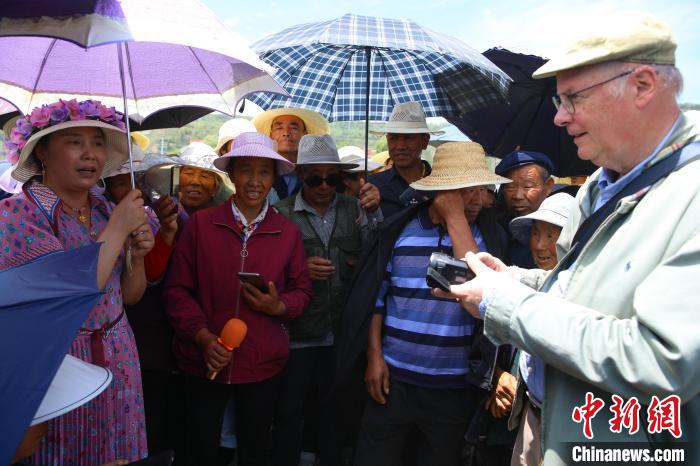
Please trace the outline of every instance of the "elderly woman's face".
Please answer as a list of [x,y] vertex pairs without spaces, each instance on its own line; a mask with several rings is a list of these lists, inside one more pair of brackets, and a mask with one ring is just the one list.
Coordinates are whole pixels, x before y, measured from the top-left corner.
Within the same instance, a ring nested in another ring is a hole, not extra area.
[[45,174],[44,182],[55,188],[70,191],[86,191],[96,184],[101,176],[107,156],[107,150],[103,133],[100,129],[92,127],[76,127],[60,130],[50,135],[47,145],[42,141],[35,147],[35,156],[43,163]]
[[256,157],[237,157],[228,170],[231,180],[235,186],[236,190],[233,197],[236,204],[243,213],[250,212],[254,212],[259,213],[274,182],[275,176],[275,161],[271,159]]
[[204,207],[216,194],[217,190],[217,175],[212,171],[200,168],[188,166],[183,166],[180,171],[179,184],[179,198],[181,203],[185,208],[190,213]]
[[536,220],[533,224],[531,231],[529,244],[532,256],[537,266],[544,270],[550,270],[557,266],[558,261],[556,253],[556,243],[559,237],[562,228],[544,221]]

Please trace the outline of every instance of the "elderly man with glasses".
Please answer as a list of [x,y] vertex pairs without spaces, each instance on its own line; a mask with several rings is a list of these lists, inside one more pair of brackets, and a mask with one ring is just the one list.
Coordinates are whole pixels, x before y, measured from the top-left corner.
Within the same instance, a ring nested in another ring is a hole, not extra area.
[[[689,443],[700,437],[700,320],[696,317],[700,295],[697,278],[700,274],[700,129],[680,110],[676,99],[683,81],[675,65],[675,44],[667,25],[649,15],[629,14],[614,16],[614,22],[592,35],[593,25],[586,25],[589,34],[535,72],[534,77],[557,76],[556,123],[573,135],[580,157],[601,167],[580,190],[568,224],[564,227],[558,242],[559,266],[551,272],[508,268],[489,255],[467,255],[467,261],[478,277],[463,285],[452,287],[452,293],[473,316],[485,319],[485,334],[497,344],[511,343],[545,361],[543,400],[540,415],[544,465],[562,465],[584,460],[600,464],[613,452],[594,442],[628,443],[627,447],[646,448],[651,456],[671,452],[657,448],[682,448],[687,464],[698,464],[697,446]],[[533,464],[514,457],[513,464]]]

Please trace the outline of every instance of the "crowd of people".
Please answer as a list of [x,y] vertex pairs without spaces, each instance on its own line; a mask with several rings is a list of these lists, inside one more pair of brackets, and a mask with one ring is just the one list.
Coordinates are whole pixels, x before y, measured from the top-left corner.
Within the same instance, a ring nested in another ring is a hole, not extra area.
[[[238,117],[222,125],[216,148],[194,142],[172,157],[143,153],[138,134],[127,138],[122,115],[96,101],[62,101],[38,108],[6,128],[11,174],[22,188],[0,200],[0,270],[9,271],[48,255],[100,244],[95,281],[101,295],[80,328],[53,383],[94,393],[91,397],[67,401],[60,415],[46,416],[43,403],[12,462],[39,465],[117,465],[172,450],[177,465],[299,465],[304,452],[314,452],[317,465],[561,465],[571,463],[572,447],[592,440],[577,422],[589,395],[608,403],[612,396],[637,399],[643,404],[678,396],[677,429],[651,429],[651,416],[627,436],[613,430],[606,415],[583,416],[596,441],[662,447],[698,438],[700,415],[695,275],[700,271],[698,224],[700,131],[691,117],[680,111],[676,99],[682,84],[669,28],[652,16],[622,18],[615,28],[575,43],[536,71],[535,77],[557,76],[556,123],[574,137],[580,157],[600,166],[574,196],[554,183],[555,166],[547,154],[517,149],[490,171],[483,148],[477,142],[447,142],[437,148],[431,165],[420,158],[432,135],[420,102],[398,103],[378,132],[387,136],[390,166],[366,166],[361,148],[337,148],[326,119],[312,110],[297,108],[267,110],[250,121]],[[465,260],[476,277],[446,290],[432,289],[425,280],[431,256],[438,251]],[[239,346],[229,344],[222,331],[235,318],[246,328]],[[91,376],[70,376],[75,366]],[[140,189],[132,189],[132,170]]]

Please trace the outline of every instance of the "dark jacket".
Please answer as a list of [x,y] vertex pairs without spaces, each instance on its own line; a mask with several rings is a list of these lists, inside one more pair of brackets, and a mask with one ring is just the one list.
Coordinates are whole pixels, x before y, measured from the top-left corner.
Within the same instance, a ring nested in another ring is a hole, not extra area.
[[[402,194],[409,189],[409,185],[399,174],[393,165],[391,168],[382,172],[369,176],[367,181],[377,187],[380,192],[381,197],[380,204],[384,218],[387,219],[406,208],[411,202],[411,196],[402,198]],[[422,161],[425,171],[426,176],[431,173],[431,167],[426,161]],[[422,200],[422,195],[416,197]]]
[[361,230],[356,220],[360,214],[358,203],[356,199],[341,194],[337,194],[335,223],[328,247],[324,245],[310,222],[306,211],[294,211],[296,196],[291,196],[274,205],[280,213],[295,223],[301,229],[306,257],[316,256],[331,260],[336,272],[329,280],[312,280],[314,295],[309,305],[304,311],[303,315],[291,322],[289,326],[291,341],[301,341],[321,338],[330,332],[336,332],[340,311],[347,297],[349,286],[361,248]]
[[[205,377],[206,369],[202,353],[194,339],[195,334],[204,327],[218,335],[229,318],[238,317],[248,325],[247,334],[228,367],[221,370],[216,380],[225,383],[245,383],[262,381],[280,372],[286,363],[289,351],[289,336],[283,323],[299,316],[310,301],[312,292],[301,235],[296,225],[271,208],[261,223],[248,240],[245,254],[240,228],[235,223],[230,203],[226,202],[219,206],[200,211],[191,217],[183,230],[172,257],[164,292],[166,308],[175,332],[175,353],[179,367],[189,374]],[[240,295],[238,271],[259,272],[264,281],[273,281],[288,311],[280,319],[252,309]]]
[[[358,359],[366,350],[368,338],[369,324],[373,315],[375,300],[393,250],[394,244],[408,222],[415,217],[420,209],[430,204],[430,200],[409,206],[385,221],[381,227],[370,235],[364,245],[351,285],[351,292],[341,314],[339,331],[336,340],[336,382],[341,385],[345,383]],[[496,348],[483,334],[483,323],[476,326],[475,337],[470,355],[470,371],[468,378],[471,384],[486,389],[490,388],[492,375],[496,360]],[[501,227],[497,223],[490,208],[480,212],[476,222],[483,236],[489,252],[498,258],[507,258],[507,238]]]

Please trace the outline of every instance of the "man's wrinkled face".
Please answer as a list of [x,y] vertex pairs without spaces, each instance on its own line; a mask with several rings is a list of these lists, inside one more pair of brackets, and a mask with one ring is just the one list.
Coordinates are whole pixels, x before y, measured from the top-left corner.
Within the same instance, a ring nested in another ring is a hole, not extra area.
[[410,134],[388,133],[386,136],[387,140],[389,155],[394,165],[399,168],[407,168],[419,164],[422,151],[427,148],[429,140],[429,134]]
[[541,204],[551,191],[554,181],[550,178],[545,181],[542,177],[541,167],[535,164],[528,164],[511,169],[504,175],[513,182],[502,185],[505,203],[509,212],[516,216],[521,216],[529,214],[537,210]]
[[482,197],[483,193],[486,189],[482,186],[478,186],[476,187],[462,188],[460,191],[464,204],[465,215],[469,224],[473,224],[479,214],[482,207]]
[[193,212],[203,207],[216,195],[217,189],[217,175],[212,171],[200,168],[189,166],[183,166],[180,171],[179,182],[179,199],[188,212]]
[[294,163],[296,162],[296,155],[300,140],[306,133],[305,123],[298,117],[290,115],[282,115],[275,118],[272,123],[271,128],[270,137],[277,142],[278,148],[278,152]]

